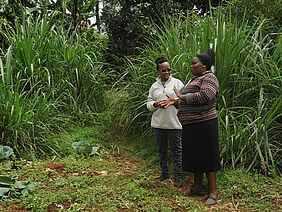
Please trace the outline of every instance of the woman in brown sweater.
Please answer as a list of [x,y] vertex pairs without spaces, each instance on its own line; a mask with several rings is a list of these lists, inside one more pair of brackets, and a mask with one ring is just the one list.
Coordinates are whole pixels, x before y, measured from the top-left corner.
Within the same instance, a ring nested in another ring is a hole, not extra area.
[[217,203],[216,176],[216,172],[220,169],[219,156],[218,131],[218,123],[216,109],[216,104],[219,86],[217,78],[210,70],[211,67],[214,63],[214,51],[209,48],[206,52],[197,55],[192,60],[192,65],[191,65],[193,77],[180,91],[174,89],[176,94],[179,99],[174,101],[174,105],[178,107],[178,117],[182,125],[182,162],[183,170],[194,173],[194,184],[185,194],[189,196],[194,195],[201,195],[203,192],[203,175],[206,174],[208,181],[209,196],[206,201],[206,204],[211,205]]

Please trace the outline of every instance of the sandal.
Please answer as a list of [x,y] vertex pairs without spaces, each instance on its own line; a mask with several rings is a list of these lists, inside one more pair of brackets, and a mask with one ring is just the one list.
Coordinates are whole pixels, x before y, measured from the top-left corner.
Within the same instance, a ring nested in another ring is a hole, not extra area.
[[191,188],[190,188],[185,192],[185,196],[201,196],[203,193],[203,189],[198,190],[194,190]]
[[213,205],[217,203],[217,199],[218,199],[217,195],[213,193],[212,193],[210,194],[209,195],[209,196],[205,203],[207,205]]

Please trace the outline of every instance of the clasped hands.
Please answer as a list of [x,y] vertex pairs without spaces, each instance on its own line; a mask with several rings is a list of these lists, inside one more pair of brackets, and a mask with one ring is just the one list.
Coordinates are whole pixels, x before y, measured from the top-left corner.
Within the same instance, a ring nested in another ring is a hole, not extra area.
[[[165,99],[154,102],[154,107],[158,108],[162,108],[164,109],[170,106],[175,104],[175,99],[172,97],[168,95],[166,95],[167,97],[167,99]],[[182,95],[180,93],[174,86],[173,89],[177,97],[180,99]]]

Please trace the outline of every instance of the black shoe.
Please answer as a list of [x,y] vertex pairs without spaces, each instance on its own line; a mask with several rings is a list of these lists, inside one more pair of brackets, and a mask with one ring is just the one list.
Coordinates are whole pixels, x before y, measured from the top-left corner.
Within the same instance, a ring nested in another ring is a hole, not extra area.
[[182,179],[180,178],[175,178],[174,183],[175,188],[176,187],[180,187],[182,184]]
[[163,181],[169,178],[169,175],[165,175],[163,174],[157,178],[161,181]]

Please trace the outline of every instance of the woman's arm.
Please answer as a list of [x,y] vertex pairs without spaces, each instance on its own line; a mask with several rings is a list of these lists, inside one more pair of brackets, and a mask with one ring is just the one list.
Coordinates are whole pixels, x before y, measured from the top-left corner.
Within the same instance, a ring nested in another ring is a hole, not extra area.
[[180,94],[180,92],[176,89],[174,87],[174,91],[179,99],[183,100],[187,102],[187,104],[191,104],[204,105],[211,101],[216,97],[218,90],[219,85],[216,76],[213,74],[208,74],[203,80],[199,92],[192,93],[188,93],[184,95]]
[[187,104],[194,104],[201,105],[205,105],[214,100],[215,99],[218,92],[219,86],[218,80],[214,74],[208,74],[203,80],[199,92],[192,93],[188,93],[186,96],[186,100]]

